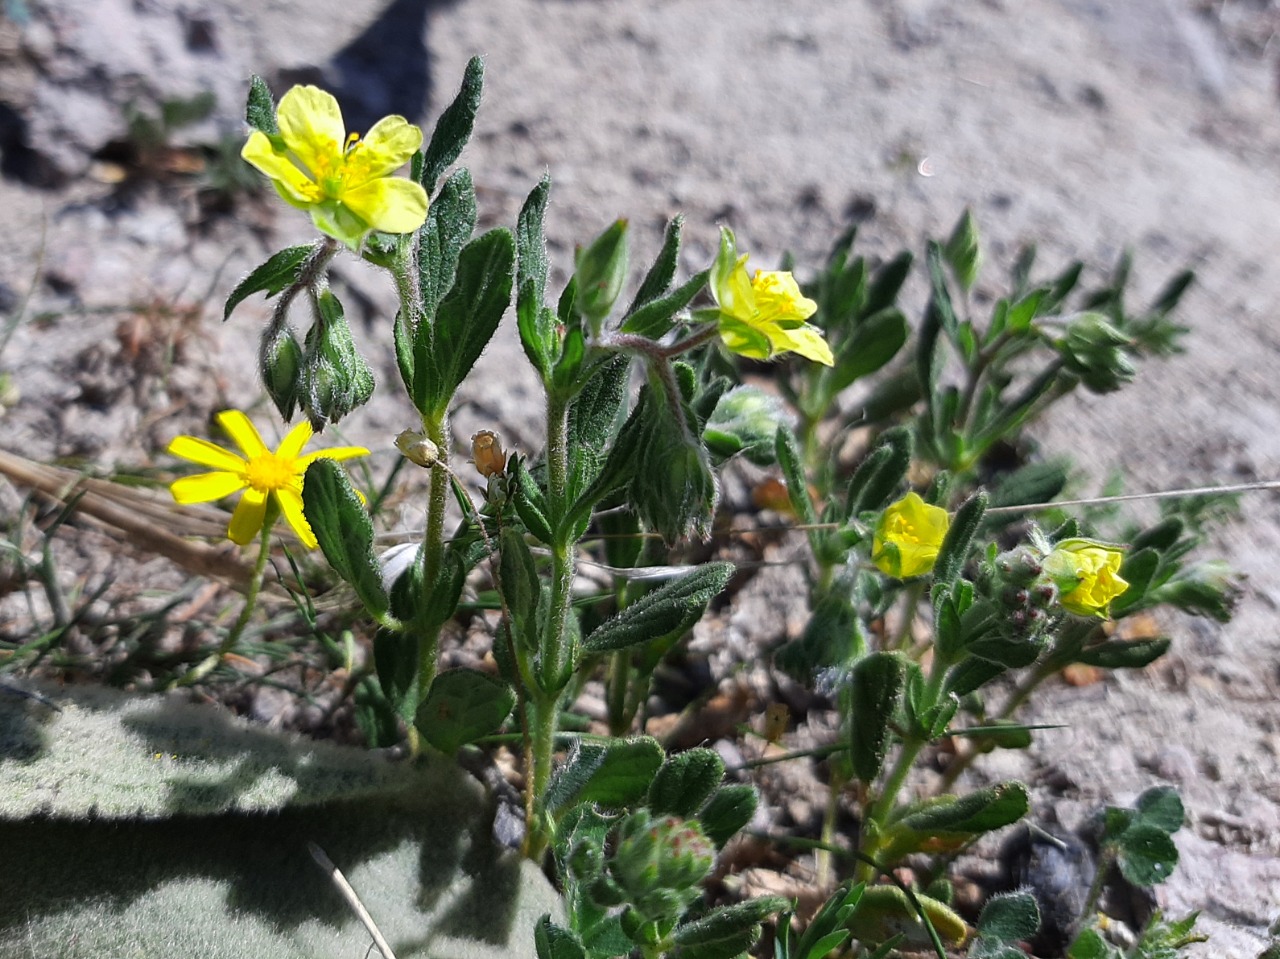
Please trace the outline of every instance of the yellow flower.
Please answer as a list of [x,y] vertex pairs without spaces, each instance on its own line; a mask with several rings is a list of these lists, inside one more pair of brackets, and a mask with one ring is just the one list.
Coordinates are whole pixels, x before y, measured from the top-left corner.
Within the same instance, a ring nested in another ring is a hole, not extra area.
[[779,271],[757,271],[752,278],[745,267],[749,255],[738,255],[733,231],[722,229],[720,252],[712,269],[711,291],[719,308],[719,334],[730,352],[756,359],[768,359],[780,353],[795,352],[808,359],[830,366],[834,365],[833,355],[820,330],[804,322],[817,311],[817,303],[803,296],[792,273]]
[[1061,592],[1059,602],[1064,609],[1077,615],[1107,617],[1112,600],[1124,593],[1130,584],[1118,575],[1125,554],[1120,547],[1084,538],[1070,538],[1057,543],[1044,561],[1044,569]]
[[380,119],[362,140],[357,133],[346,133],[339,105],[332,95],[313,86],[294,86],[281,98],[277,112],[279,135],[271,136],[257,130],[251,134],[240,155],[272,180],[277,193],[292,206],[309,212],[318,230],[356,249],[370,230],[401,234],[412,232],[424,223],[429,202],[422,186],[408,179],[390,177],[422,146],[422,130],[397,114]]
[[944,509],[925,503],[917,493],[911,491],[903,498],[887,507],[881,516],[873,538],[872,560],[881,571],[896,578],[905,579],[925,574],[932,570],[950,523],[950,517]]
[[308,549],[317,548],[317,541],[303,513],[302,492],[303,476],[308,465],[319,457],[339,460],[368,455],[370,450],[360,447],[337,447],[300,456],[301,449],[312,436],[312,428],[305,419],[288,433],[275,452],[270,451],[247,416],[238,410],[226,410],[217,415],[218,422],[241,450],[243,456],[200,438],[183,435],[174,438],[168,447],[168,453],[216,470],[177,479],[169,489],[179,504],[210,502],[244,490],[230,521],[227,536],[240,545],[248,544],[262,528],[266,514],[268,497],[273,496],[287,522]]

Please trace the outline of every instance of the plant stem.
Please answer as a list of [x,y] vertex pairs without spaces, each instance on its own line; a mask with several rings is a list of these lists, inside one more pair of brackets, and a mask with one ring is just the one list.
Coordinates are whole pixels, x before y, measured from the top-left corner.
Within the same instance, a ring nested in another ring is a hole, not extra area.
[[202,679],[221,663],[225,656],[235,648],[251,618],[265,577],[265,571],[270,549],[270,536],[277,514],[274,498],[268,500],[268,505],[259,539],[259,548],[246,591],[244,605],[237,619],[215,653],[211,654],[171,685],[180,687],[192,685]]
[[[870,838],[869,849],[861,850],[865,855],[874,859],[878,851],[878,841],[883,832],[884,825],[894,808],[897,797],[913,767],[916,759],[925,741],[916,737],[903,740],[899,754],[878,796],[865,815],[862,831],[863,835]],[[872,869],[864,862],[860,862],[855,875],[856,881],[866,881],[871,878]]]
[[[424,434],[438,449],[438,458],[430,473],[430,488],[423,542],[423,589],[428,595],[435,586],[442,572],[444,553],[444,533],[450,474],[448,463],[449,435],[447,415],[436,418],[423,417]],[[418,696],[425,697],[436,675],[439,638],[441,624],[428,629],[419,629],[418,670]]]
[[572,531],[567,528],[569,443],[568,428],[569,402],[554,391],[549,391],[547,406],[547,498],[552,528],[550,594],[539,659],[538,688],[533,697],[535,720],[530,750],[526,757],[526,857],[537,861],[544,853],[549,837],[541,820],[543,799],[550,781],[553,761],[563,675],[571,652],[568,648],[568,618],[571,613],[571,587],[574,575],[574,550],[570,538]]

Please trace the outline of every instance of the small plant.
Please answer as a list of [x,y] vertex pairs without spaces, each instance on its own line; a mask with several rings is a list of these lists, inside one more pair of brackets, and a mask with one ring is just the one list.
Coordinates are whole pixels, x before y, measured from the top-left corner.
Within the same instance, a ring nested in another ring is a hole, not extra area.
[[[241,545],[257,538],[257,559],[242,616],[178,681],[209,682],[234,658],[263,580],[278,509],[303,547],[319,549],[370,624],[373,670],[353,673],[349,686],[370,745],[455,755],[500,740],[516,745],[522,766],[523,856],[552,870],[565,903],[565,922],[541,921],[535,946],[541,959],[628,955],[726,959],[751,950],[770,916],[786,915],[774,941],[778,959],[815,959],[843,948],[878,957],[896,948],[969,948],[970,956],[1007,959],[1039,922],[1028,896],[992,899],[973,931],[952,906],[947,867],[980,838],[1027,815],[1028,791],[1017,781],[957,792],[963,770],[993,749],[1027,747],[1034,729],[1015,714],[1040,685],[1072,663],[1107,669],[1143,667],[1165,653],[1170,641],[1114,636],[1111,625],[1160,604],[1227,617],[1232,583],[1222,568],[1187,563],[1202,528],[1200,506],[1188,504],[1146,529],[1095,526],[1051,503],[1069,482],[1066,465],[1033,459],[1024,430],[1042,410],[1078,388],[1105,394],[1129,382],[1142,359],[1176,350],[1182,330],[1169,316],[1192,277],[1180,273],[1145,312],[1126,306],[1127,257],[1101,290],[1080,294],[1080,263],[1047,280],[1033,280],[1034,249],[1019,254],[1008,287],[984,320],[970,314],[984,259],[976,224],[966,212],[946,243],[929,242],[924,259],[930,299],[915,333],[897,301],[914,259],[905,252],[875,268],[853,254],[854,232],[839,239],[824,268],[802,284],[790,269],[750,272],[733,232],[723,228],[715,261],[687,278],[678,277],[683,225],[677,216],[633,292],[627,221],[619,219],[576,252],[569,282],[554,291],[544,231],[552,183],[534,185],[513,227],[475,233],[479,210],[470,172],[455,165],[474,127],[484,71],[475,59],[429,138],[402,117],[386,117],[362,136],[347,133],[337,101],[316,87],[293,87],[276,104],[262,79],[252,80],[246,117],[253,131],[240,153],[322,236],[274,254],[230,292],[223,317],[258,293],[275,300],[257,357],[265,390],[284,422],[303,417],[273,452],[241,412],[219,415],[243,456],[194,436],[174,439],[170,452],[214,470],[171,484],[179,502],[211,501],[241,492],[227,535]],[[810,549],[807,627],[800,639],[775,651],[775,664],[840,709],[841,731],[826,751],[831,787],[817,881],[832,896],[801,933],[791,931],[792,904],[775,896],[712,906],[703,891],[721,850],[752,821],[757,797],[748,783],[726,783],[723,761],[706,748],[672,754],[634,728],[655,671],[735,575],[732,563],[679,564],[675,544],[708,534],[719,503],[718,470],[737,455],[782,474],[787,508],[803,525]],[[411,412],[394,446],[426,476],[425,529],[407,564],[379,555],[367,501],[337,461],[368,452],[344,446],[301,456],[306,439],[359,410],[375,389],[373,367],[359,352],[327,273],[343,254],[384,270],[399,299],[389,344]],[[455,398],[513,303],[519,341],[544,391],[546,447],[536,455],[507,454],[492,430],[474,436],[470,456],[484,488],[476,497],[463,481],[451,425]],[[1109,810],[1103,824],[1103,860],[1148,883],[1169,861],[1174,796],[1146,795],[1135,810]],[[441,647],[458,615],[475,614],[492,639],[493,670],[442,669]],[[609,735],[588,735],[567,710],[593,678],[604,681]],[[587,594],[575,590],[579,560],[590,554],[611,572],[612,586]],[[780,397],[744,383],[744,364],[771,361]],[[919,781],[921,760],[954,743],[939,779]],[[1191,933],[1176,923],[1148,933],[1175,950]],[[846,842],[834,827],[842,803],[859,824]],[[838,441],[858,427],[869,439],[852,454]],[[315,606],[299,591],[296,608],[311,623]],[[856,385],[860,403],[838,402]]]

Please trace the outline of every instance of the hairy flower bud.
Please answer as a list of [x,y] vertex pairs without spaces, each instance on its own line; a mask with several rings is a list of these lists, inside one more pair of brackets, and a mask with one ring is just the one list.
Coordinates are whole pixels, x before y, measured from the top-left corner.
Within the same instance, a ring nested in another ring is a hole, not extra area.
[[1131,381],[1135,374],[1135,369],[1126,351],[1133,341],[1118,330],[1100,313],[1086,312],[1077,315],[1068,322],[1065,336],[1055,344],[1069,371],[1077,376],[1089,390],[1098,393],[1112,392]]
[[620,218],[586,248],[579,248],[575,257],[575,274],[577,293],[576,306],[588,323],[593,334],[599,335],[602,322],[610,313],[621,291],[628,270],[628,252],[626,238],[627,221]]
[[653,820],[647,810],[641,809],[629,815],[617,828],[615,850],[609,864],[610,875],[639,915],[649,920],[677,917],[700,894],[699,885],[711,871],[715,856],[714,846],[696,822],[668,816]]

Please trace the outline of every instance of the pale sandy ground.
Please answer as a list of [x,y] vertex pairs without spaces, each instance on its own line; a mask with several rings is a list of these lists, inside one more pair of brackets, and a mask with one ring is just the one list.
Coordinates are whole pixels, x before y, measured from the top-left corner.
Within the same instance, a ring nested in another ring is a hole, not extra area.
[[[1121,395],[1067,404],[1041,430],[1050,451],[1070,451],[1089,474],[1081,493],[1118,470],[1133,491],[1280,477],[1280,277],[1271,266],[1280,248],[1280,113],[1270,74],[1274,56],[1230,47],[1213,19],[1266,13],[1268,3],[1222,0],[1201,17],[1176,0],[984,0],[861,0],[854,2],[735,0],[471,0],[433,6],[427,35],[437,111],[473,53],[487,57],[487,87],[477,135],[468,153],[485,222],[511,223],[525,193],[545,170],[555,181],[548,229],[561,271],[573,246],[621,215],[630,218],[638,260],[653,255],[665,217],[686,213],[689,266],[707,263],[719,224],[732,225],[763,267],[790,248],[803,264],[821,257],[852,209],[875,209],[859,239],[863,253],[884,255],[944,233],[967,205],[976,212],[986,242],[990,289],[997,293],[1016,246],[1035,239],[1047,274],[1077,256],[1099,271],[1131,244],[1140,301],[1186,264],[1200,275],[1180,314],[1193,329],[1187,355],[1153,366]],[[1213,545],[1250,579],[1240,613],[1229,627],[1176,621],[1173,668],[1047,695],[1034,717],[1072,727],[1043,735],[1030,757],[1009,756],[990,774],[1041,777],[1056,768],[1079,786],[1065,815],[1172,780],[1182,789],[1190,814],[1179,877],[1164,893],[1171,913],[1200,908],[1213,941],[1194,954],[1252,959],[1261,931],[1280,911],[1280,639],[1278,635],[1280,516],[1273,493],[1245,497],[1244,522]],[[52,213],[46,261],[78,275],[85,303],[110,303],[143,290],[202,289],[233,246],[215,301],[236,274],[285,241],[305,238],[305,223],[282,213],[269,246],[227,227],[200,241],[174,235],[162,214],[134,227],[61,205],[58,197],[0,182],[0,202],[18,224]],[[376,4],[278,1],[234,18],[244,30],[239,62],[259,72],[322,61],[375,15]],[[24,402],[0,426],[1,442],[41,451],[58,391],[38,374],[71,341],[94,335],[92,320],[56,332],[22,331],[4,362],[24,389]],[[510,434],[536,445],[536,398],[513,336],[493,345],[460,432],[498,420]],[[228,394],[253,387],[248,354],[260,309],[253,305],[210,335]],[[407,406],[389,390],[351,425],[353,435],[385,436],[405,421]],[[9,282],[20,288],[30,268],[33,235],[10,229],[0,235]],[[386,299],[357,267],[342,268],[385,309]],[[255,21],[274,35],[253,39]],[[917,277],[908,302],[923,297]]]

